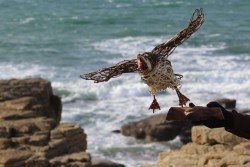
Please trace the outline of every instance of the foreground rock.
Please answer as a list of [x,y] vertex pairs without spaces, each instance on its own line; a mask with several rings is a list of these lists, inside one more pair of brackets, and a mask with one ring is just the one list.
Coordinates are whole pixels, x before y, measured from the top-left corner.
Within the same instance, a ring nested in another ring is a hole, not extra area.
[[226,131],[222,128],[210,129],[204,126],[197,126],[192,128],[192,142],[185,145],[179,150],[172,151],[168,152],[164,152],[160,153],[157,164],[151,165],[145,165],[142,167],[181,167],[183,166],[188,167],[220,167],[245,167],[250,166],[250,142],[247,140],[236,136]]
[[60,98],[52,94],[51,83],[39,78],[33,78],[35,79],[13,80],[6,80],[0,81],[0,161],[0,167],[56,167],[60,166],[75,167],[91,167],[91,158],[89,154],[85,152],[87,146],[86,135],[81,127],[77,125],[69,123],[60,123],[61,118],[62,106]]

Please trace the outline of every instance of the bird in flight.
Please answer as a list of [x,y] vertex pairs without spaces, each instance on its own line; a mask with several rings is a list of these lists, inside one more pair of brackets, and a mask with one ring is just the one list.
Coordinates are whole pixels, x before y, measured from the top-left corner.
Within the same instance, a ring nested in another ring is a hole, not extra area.
[[158,45],[151,51],[142,53],[137,55],[136,59],[126,60],[122,61],[112,66],[100,69],[96,71],[80,75],[80,77],[86,80],[92,80],[96,83],[108,81],[109,79],[120,76],[121,74],[126,73],[138,72],[143,82],[147,84],[149,92],[153,96],[153,100],[149,108],[153,110],[161,108],[155,97],[158,92],[164,90],[168,88],[174,89],[176,91],[179,101],[179,105],[183,107],[189,100],[186,96],[181,93],[179,89],[180,85],[180,81],[183,76],[180,74],[175,74],[172,68],[171,62],[168,58],[170,54],[174,51],[176,47],[180,45],[190,37],[194,33],[200,28],[204,21],[204,15],[202,9],[196,9],[193,14],[189,22],[188,26],[179,32],[166,42]]

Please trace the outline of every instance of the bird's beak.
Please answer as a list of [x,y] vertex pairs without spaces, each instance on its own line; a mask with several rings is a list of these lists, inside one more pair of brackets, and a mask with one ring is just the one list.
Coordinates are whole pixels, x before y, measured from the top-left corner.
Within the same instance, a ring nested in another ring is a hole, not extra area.
[[144,71],[148,69],[148,64],[144,57],[139,54],[137,56],[137,61],[138,69]]

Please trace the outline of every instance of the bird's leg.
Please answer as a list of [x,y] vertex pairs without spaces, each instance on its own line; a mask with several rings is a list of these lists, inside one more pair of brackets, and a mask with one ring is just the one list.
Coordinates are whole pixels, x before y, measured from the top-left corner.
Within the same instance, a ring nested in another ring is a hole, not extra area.
[[155,96],[156,95],[153,96],[154,98],[149,108],[149,109],[153,109],[153,114],[154,112],[155,109],[159,109],[160,111],[160,107],[159,104],[156,99]]
[[179,105],[183,107],[184,104],[185,106],[187,102],[191,100],[185,96],[180,92],[178,88],[177,88],[175,89],[179,99]]

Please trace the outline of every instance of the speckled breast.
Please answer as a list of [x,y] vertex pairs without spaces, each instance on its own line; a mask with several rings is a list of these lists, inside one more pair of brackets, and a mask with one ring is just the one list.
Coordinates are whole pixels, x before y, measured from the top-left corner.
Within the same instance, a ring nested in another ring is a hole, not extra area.
[[141,74],[141,79],[148,85],[148,89],[151,94],[154,95],[158,92],[165,89],[170,88],[174,89],[178,86],[180,85],[180,79],[175,76],[173,71],[172,68],[171,63],[170,61],[166,59],[163,59],[157,63],[153,70],[148,73],[144,73],[144,74],[139,72],[140,76]]

